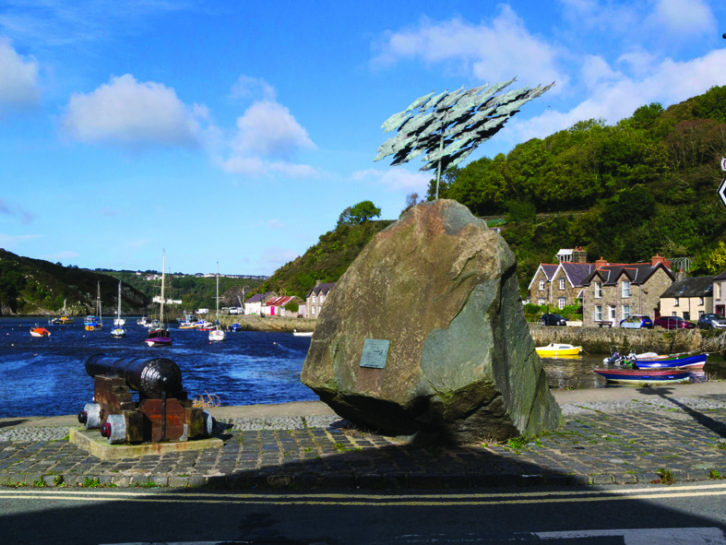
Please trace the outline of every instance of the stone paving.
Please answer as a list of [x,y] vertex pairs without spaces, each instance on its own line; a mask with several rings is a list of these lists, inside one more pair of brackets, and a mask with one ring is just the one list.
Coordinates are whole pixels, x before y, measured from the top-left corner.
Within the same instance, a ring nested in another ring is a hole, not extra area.
[[357,430],[336,418],[301,419],[294,425],[288,420],[230,419],[219,423],[215,434],[225,440],[223,449],[144,456],[140,458],[102,461],[68,442],[68,426],[29,429],[21,424],[0,429],[0,486],[30,486],[207,487],[231,489],[425,489],[539,485],[669,483],[726,478],[726,405],[696,409],[681,403],[664,407],[646,405],[634,410],[580,407],[577,411],[563,411],[562,427],[533,441],[512,440],[505,444],[485,443],[463,446],[418,446],[400,438],[386,437]]

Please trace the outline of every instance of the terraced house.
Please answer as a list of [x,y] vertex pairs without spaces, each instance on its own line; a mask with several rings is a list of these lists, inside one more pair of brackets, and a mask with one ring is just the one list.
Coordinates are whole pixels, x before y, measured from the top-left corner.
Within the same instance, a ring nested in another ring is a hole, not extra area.
[[675,282],[675,276],[670,268],[670,262],[665,258],[657,255],[652,258],[650,263],[618,264],[610,264],[602,258],[595,262],[595,269],[583,282],[583,326],[606,325],[617,326],[622,319],[634,314],[642,314],[654,317],[660,313],[660,296]]
[[540,264],[528,287],[528,301],[541,306],[548,305],[553,308],[562,309],[567,306],[580,304],[582,296],[583,282],[595,269],[595,264],[586,262],[586,252],[580,248],[573,249],[562,249],[557,253],[558,264]]

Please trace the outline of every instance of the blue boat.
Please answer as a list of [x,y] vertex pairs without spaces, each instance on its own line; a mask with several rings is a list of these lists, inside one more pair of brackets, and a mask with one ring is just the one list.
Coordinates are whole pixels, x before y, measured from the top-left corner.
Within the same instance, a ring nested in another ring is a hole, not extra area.
[[708,354],[706,353],[681,353],[665,355],[660,355],[650,352],[650,353],[622,355],[615,351],[612,356],[602,361],[609,365],[614,365],[626,368],[645,369],[663,369],[667,368],[690,369],[699,369],[704,368]]
[[690,382],[690,372],[686,369],[669,368],[661,369],[638,369],[616,368],[596,368],[592,370],[608,381],[635,384],[666,383]]

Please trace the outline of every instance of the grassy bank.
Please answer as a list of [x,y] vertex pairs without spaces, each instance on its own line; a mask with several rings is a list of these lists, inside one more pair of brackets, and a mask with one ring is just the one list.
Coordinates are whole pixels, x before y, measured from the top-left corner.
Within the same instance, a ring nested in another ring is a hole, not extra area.
[[292,332],[295,330],[302,332],[306,332],[313,331],[317,322],[316,320],[311,319],[276,317],[262,317],[255,315],[227,315],[225,316],[220,316],[220,322],[223,327],[227,327],[234,323],[239,323],[243,330],[256,331],[267,331]]

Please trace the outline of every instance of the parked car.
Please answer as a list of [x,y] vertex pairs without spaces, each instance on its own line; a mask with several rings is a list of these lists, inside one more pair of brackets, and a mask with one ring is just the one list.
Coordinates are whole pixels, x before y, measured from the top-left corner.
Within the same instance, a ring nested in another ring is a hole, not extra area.
[[653,323],[650,317],[645,315],[632,315],[627,318],[620,321],[620,327],[625,328],[649,328],[649,329],[653,327]]
[[546,313],[541,316],[540,320],[540,324],[543,325],[566,326],[566,319],[562,316],[558,314],[552,314]]
[[698,327],[702,329],[726,329],[726,319],[715,314],[709,313],[707,314],[703,314],[699,319],[697,323]]
[[691,329],[696,327],[695,323],[688,321],[680,317],[674,316],[662,316],[655,319],[654,325],[660,327],[667,329]]

